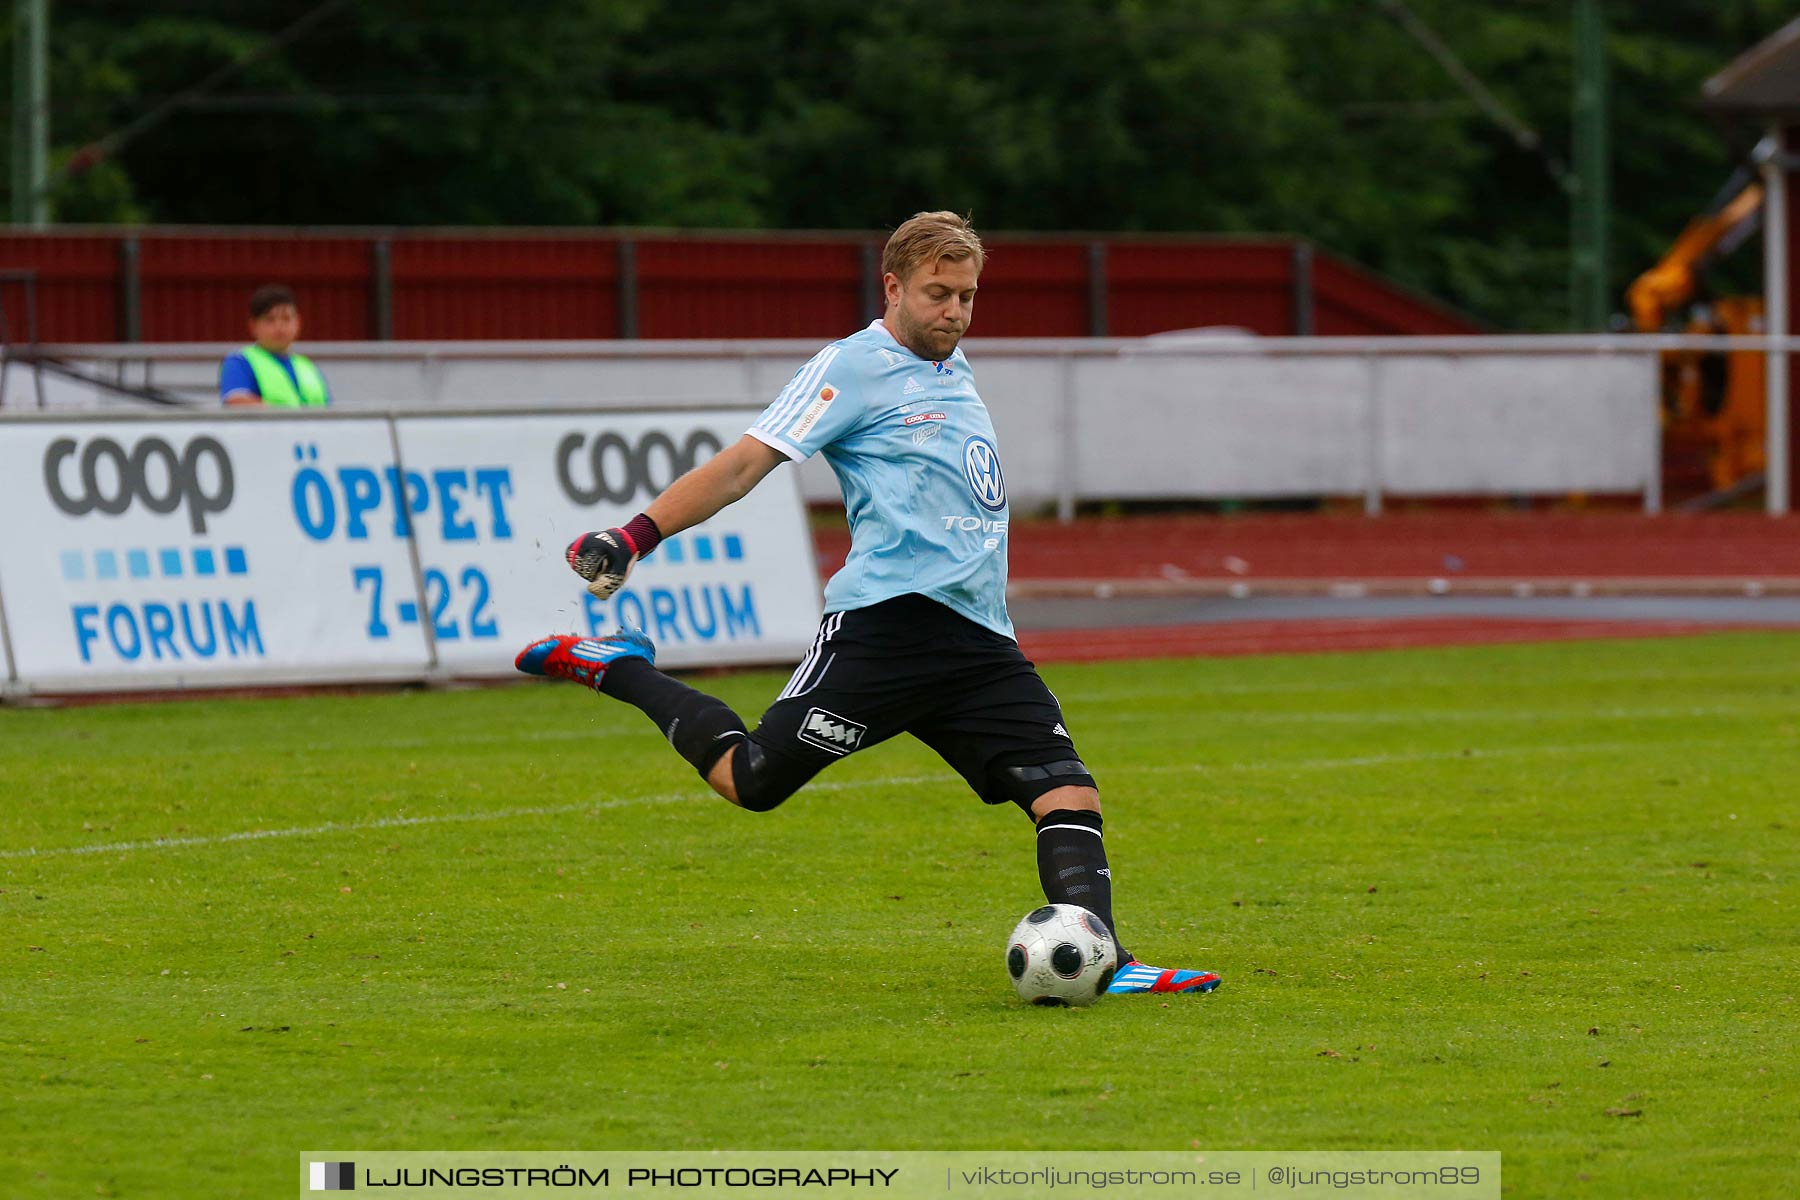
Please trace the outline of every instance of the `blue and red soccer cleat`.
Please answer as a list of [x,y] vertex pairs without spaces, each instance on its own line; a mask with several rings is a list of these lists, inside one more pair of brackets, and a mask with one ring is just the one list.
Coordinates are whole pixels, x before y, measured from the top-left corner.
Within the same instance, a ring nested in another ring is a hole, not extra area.
[[635,657],[654,663],[655,647],[643,630],[622,630],[605,638],[583,638],[572,635],[553,635],[529,645],[515,659],[516,669],[528,674],[574,681],[596,689],[608,666],[621,659]]
[[1221,977],[1213,972],[1155,968],[1132,959],[1120,967],[1107,989],[1107,994],[1174,993],[1206,993],[1220,987]]

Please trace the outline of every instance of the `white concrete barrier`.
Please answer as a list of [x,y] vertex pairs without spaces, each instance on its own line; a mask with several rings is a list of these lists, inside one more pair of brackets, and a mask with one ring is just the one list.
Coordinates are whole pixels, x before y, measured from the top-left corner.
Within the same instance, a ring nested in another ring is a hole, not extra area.
[[[1386,495],[1641,492],[1652,510],[1659,502],[1658,352],[1670,338],[1482,338],[1276,339],[1162,337],[1107,340],[970,339],[965,348],[1000,437],[1015,505],[1053,507],[1066,516],[1078,501],[1123,498],[1203,499],[1361,494],[1372,512]],[[610,408],[675,411],[698,405],[759,409],[819,346],[813,341],[712,342],[338,343],[306,347],[324,369],[342,411]],[[57,353],[128,383],[154,384],[206,406],[214,403],[217,361],[234,346],[56,347]],[[799,472],[807,500],[829,500],[839,494],[825,462],[809,461]],[[36,401],[14,376],[5,397],[9,409]]]

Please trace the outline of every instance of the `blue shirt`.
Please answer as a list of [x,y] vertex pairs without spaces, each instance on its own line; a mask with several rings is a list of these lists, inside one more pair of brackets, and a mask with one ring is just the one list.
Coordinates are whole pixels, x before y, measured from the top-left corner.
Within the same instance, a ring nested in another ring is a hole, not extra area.
[[[221,365],[219,383],[219,394],[222,401],[233,392],[244,391],[260,396],[261,392],[254,371],[245,355],[240,351],[227,357]],[[288,355],[273,355],[294,382],[296,391],[300,390],[294,365]]]
[[824,598],[826,613],[856,609],[909,593],[921,594],[1006,637],[1015,636],[1005,603],[1008,506],[993,427],[960,348],[945,363],[922,360],[897,342],[877,320],[861,331],[826,347],[812,358],[747,432],[796,462],[822,452],[841,485],[853,540],[845,565],[829,581]]

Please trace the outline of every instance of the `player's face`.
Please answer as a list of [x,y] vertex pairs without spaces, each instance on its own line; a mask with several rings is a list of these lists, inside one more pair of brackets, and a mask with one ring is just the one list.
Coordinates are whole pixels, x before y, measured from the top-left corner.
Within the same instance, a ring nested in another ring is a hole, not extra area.
[[949,358],[970,324],[979,273],[973,258],[941,259],[930,266],[917,267],[904,281],[892,273],[885,274],[887,324],[897,341],[921,358],[939,362]]
[[272,353],[284,355],[299,336],[301,327],[300,316],[296,307],[289,304],[278,304],[259,317],[252,318],[249,324],[250,332],[257,345]]

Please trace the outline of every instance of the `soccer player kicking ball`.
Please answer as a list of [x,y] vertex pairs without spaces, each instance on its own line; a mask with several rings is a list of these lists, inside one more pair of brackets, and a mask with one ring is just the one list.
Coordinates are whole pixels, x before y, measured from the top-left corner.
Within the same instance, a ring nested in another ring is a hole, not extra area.
[[[774,809],[833,761],[907,731],[942,756],[987,804],[1015,803],[1035,820],[1039,876],[1047,900],[1086,907],[1116,932],[1098,789],[1066,730],[1059,704],[1017,645],[1005,606],[1007,498],[993,427],[958,344],[969,324],[985,252],[974,230],[954,212],[916,214],[893,233],[883,253],[885,316],[814,355],[739,441],[683,476],[623,527],[585,534],[568,548],[568,561],[597,597],[608,598],[661,539],[701,523],[746,494],[778,465],[823,451],[841,483],[853,537],[847,561],[826,587],[824,617],[812,648],[753,732],[729,706],[656,670],[649,637],[635,629],[606,638],[548,637],[526,648],[515,663],[525,673],[571,679],[642,710],[710,786],[735,805],[758,813]],[[1139,962],[1122,947],[1111,993],[1207,992],[1221,983],[1212,972],[1155,968]]]

